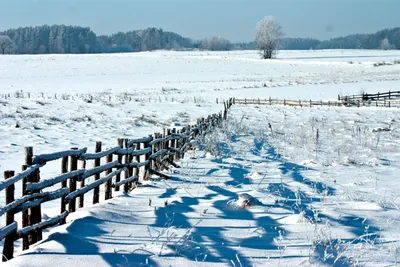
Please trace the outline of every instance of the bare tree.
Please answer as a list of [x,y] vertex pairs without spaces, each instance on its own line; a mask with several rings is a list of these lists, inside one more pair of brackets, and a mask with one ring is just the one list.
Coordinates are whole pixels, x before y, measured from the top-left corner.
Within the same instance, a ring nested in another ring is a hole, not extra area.
[[255,40],[257,47],[260,51],[261,55],[263,59],[270,59],[275,56],[277,51],[279,48],[281,40],[283,36],[282,27],[275,21],[273,17],[265,17],[257,24],[256,31]]
[[0,48],[2,52],[3,56],[5,54],[5,50],[10,46],[11,46],[12,42],[11,38],[8,36],[4,35],[0,35]]

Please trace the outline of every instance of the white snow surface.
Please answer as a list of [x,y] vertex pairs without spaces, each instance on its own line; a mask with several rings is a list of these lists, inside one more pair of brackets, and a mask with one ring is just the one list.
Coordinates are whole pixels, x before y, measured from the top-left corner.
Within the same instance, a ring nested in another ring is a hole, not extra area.
[[[400,251],[398,177],[400,154],[399,113],[397,108],[309,108],[253,105],[232,107],[227,125],[214,137],[207,137],[200,150],[190,151],[179,164],[184,168],[173,170],[170,180],[153,179],[128,194],[116,194],[113,199],[90,207],[91,194],[84,198],[86,207],[69,216],[66,225],[54,227],[44,232],[44,240],[21,253],[21,241],[16,242],[17,257],[1,266],[188,266],[303,266],[338,265],[392,266],[397,264]],[[221,101],[229,97],[305,99],[319,100],[334,99],[340,94],[358,94],[362,92],[394,91],[400,88],[400,65],[374,66],[377,62],[393,62],[400,59],[400,51],[282,51],[276,60],[260,60],[256,51],[211,52],[176,52],[162,51],[128,54],[94,55],[36,55],[0,57],[0,94],[11,94],[10,98],[0,97],[0,171],[20,170],[24,160],[23,147],[34,146],[34,154],[50,153],[76,147],[94,151],[95,141],[103,141],[103,149],[116,146],[118,137],[136,138],[160,131],[164,127],[180,127],[194,122],[197,118],[219,112],[223,107]],[[47,179],[60,174],[60,161],[41,168],[41,179]],[[42,206],[44,219],[59,215],[59,201],[51,201]],[[231,203],[255,198],[257,204],[241,209],[231,209]],[[0,193],[0,205],[4,205],[4,194]],[[16,187],[17,198],[21,189]],[[5,224],[2,216],[0,227]],[[387,128],[391,131],[375,131]]]

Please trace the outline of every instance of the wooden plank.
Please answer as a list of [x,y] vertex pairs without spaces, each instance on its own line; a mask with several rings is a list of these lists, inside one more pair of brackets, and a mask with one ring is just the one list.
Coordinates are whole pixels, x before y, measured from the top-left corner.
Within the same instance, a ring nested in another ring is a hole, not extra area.
[[106,176],[92,183],[87,185],[83,188],[81,188],[67,195],[66,200],[67,203],[71,201],[73,199],[81,195],[82,194],[84,194],[93,189],[97,187],[111,179],[116,175],[126,169],[119,169]]
[[153,169],[149,169],[150,174],[154,174],[165,179],[170,179],[170,177],[160,172]]
[[24,171],[20,173],[19,173],[14,176],[10,178],[5,181],[0,182],[0,191],[4,190],[6,188],[12,184],[14,184],[23,179],[26,178],[41,167],[44,165],[37,164],[36,165],[30,166]]
[[122,149],[115,153],[115,154],[120,155],[126,155],[137,156],[141,156],[147,154],[151,152],[151,148],[145,148],[141,150],[135,150],[135,148],[131,147],[132,148],[128,148]]
[[40,198],[44,197],[48,195],[53,192],[38,192],[40,193],[35,193],[27,195],[24,196],[6,205],[0,209],[0,216],[4,214],[9,211],[10,211],[19,206],[31,200],[36,198]]
[[94,175],[98,175],[103,172],[106,171],[111,168],[117,167],[119,166],[119,162],[118,161],[114,161],[104,165],[96,167],[92,169],[86,170],[85,171],[82,175],[78,176],[77,179],[78,181],[86,179]]
[[54,200],[60,198],[69,194],[69,192],[68,188],[62,188],[52,192],[39,193],[35,193],[38,194],[36,195],[43,194],[40,198],[36,197],[36,199],[32,201],[27,202],[15,208],[14,211],[16,213],[20,212],[29,208],[35,207],[41,204],[42,203]]
[[29,234],[33,231],[35,231],[45,229],[55,225],[61,223],[61,221],[65,220],[69,213],[70,212],[66,211],[61,214],[55,217],[39,223],[20,229],[22,230],[17,231],[17,238],[20,238]]
[[114,183],[113,186],[114,187],[125,185],[138,180],[139,178],[139,176],[135,176],[137,175],[130,177],[129,177],[121,181]]
[[17,226],[17,222],[14,221],[13,223],[6,226],[0,229],[0,241],[2,240],[11,233],[17,230],[18,224]]
[[128,145],[131,146],[136,143],[147,143],[151,141],[152,139],[149,137],[142,137],[144,138],[140,138],[131,140],[128,141]]
[[26,190],[28,191],[41,190],[45,188],[49,187],[67,180],[76,177],[78,177],[85,173],[85,169],[78,169],[80,170],[73,171],[68,173],[62,174],[56,177],[49,179],[44,180],[40,182],[34,183],[27,183],[27,187]]
[[102,152],[95,153],[91,154],[85,154],[81,155],[79,159],[82,160],[87,160],[100,159],[107,156],[111,154],[117,153],[120,149],[121,151],[121,147],[117,146],[109,149]]
[[74,157],[78,157],[87,152],[87,148],[82,148],[84,149],[76,149],[58,152],[47,154],[38,155],[33,158],[33,164],[44,163],[55,160],[60,159],[66,156]]

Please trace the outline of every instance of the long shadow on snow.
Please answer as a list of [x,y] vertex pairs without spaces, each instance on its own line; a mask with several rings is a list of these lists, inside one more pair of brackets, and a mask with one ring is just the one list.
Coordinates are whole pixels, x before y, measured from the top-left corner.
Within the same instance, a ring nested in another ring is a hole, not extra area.
[[313,169],[296,164],[285,160],[281,158],[281,154],[280,156],[272,146],[267,149],[267,154],[271,157],[276,161],[280,162],[280,169],[283,175],[287,174],[295,181],[306,185],[315,190],[319,193],[323,193],[326,189],[327,195],[333,195],[336,193],[336,189],[325,184],[326,183],[312,181],[304,177],[301,173],[302,171],[313,170]]
[[[95,243],[105,243],[97,240],[102,238],[105,235],[109,233],[101,229],[101,225],[104,225],[104,220],[96,218],[92,216],[87,216],[73,221],[69,227],[68,225],[66,233],[59,233],[59,232],[51,234],[42,244],[50,242],[58,243],[65,248],[65,252],[51,252],[41,251],[40,254],[56,255],[98,255],[111,266],[131,266],[144,265],[148,264],[153,266],[158,265],[150,259],[148,255],[143,255],[127,253],[108,253],[100,252],[99,248]],[[38,254],[34,252],[23,254],[27,255]]]
[[[301,191],[297,192],[292,191],[286,184],[272,183],[268,185],[268,191],[278,195],[285,199],[282,207],[297,214],[303,213],[305,217],[316,224],[314,213],[310,204],[322,201],[319,197],[308,198],[305,193]],[[348,242],[355,244],[372,241],[378,237],[379,228],[371,224],[367,224],[367,220],[355,216],[349,215],[343,216],[339,219],[323,214],[318,214],[318,219],[328,221],[337,225],[350,228],[349,230],[354,236],[363,238],[347,239],[342,239],[342,241]],[[268,157],[280,163],[280,169],[283,174],[287,174],[295,181],[306,185],[315,190],[320,194],[325,192],[329,195],[335,195],[336,189],[321,182],[314,182],[304,177],[300,172],[312,169],[290,162],[286,161],[277,153],[273,147],[269,147],[267,150]],[[333,256],[327,259],[325,249],[317,248],[317,254],[315,257],[318,261],[337,266],[348,266],[352,260],[342,256],[334,262],[339,253],[334,247],[340,245],[340,241],[333,239],[327,251]],[[253,149],[253,154],[259,155],[264,144],[260,141],[255,141],[255,149]]]
[[[221,262],[229,263],[229,260],[235,260],[237,255],[245,266],[250,266],[250,262],[237,251],[225,245],[220,245],[230,243],[223,236],[224,227],[205,227],[197,226],[193,228],[190,240],[186,241],[188,245],[182,244],[175,244],[172,242],[166,244],[169,248],[190,260],[197,261],[205,260],[207,262]],[[194,211],[195,210],[191,207],[199,204],[199,200],[197,198],[187,197],[182,197],[180,202],[175,201],[166,207],[158,208],[156,211],[156,222],[151,226],[155,227],[166,228],[173,227],[185,229],[189,229],[193,226],[189,221],[188,217],[183,214]],[[213,250],[216,250],[217,256],[211,255],[209,249],[200,244],[210,242]],[[175,256],[173,255],[164,255],[167,256]]]

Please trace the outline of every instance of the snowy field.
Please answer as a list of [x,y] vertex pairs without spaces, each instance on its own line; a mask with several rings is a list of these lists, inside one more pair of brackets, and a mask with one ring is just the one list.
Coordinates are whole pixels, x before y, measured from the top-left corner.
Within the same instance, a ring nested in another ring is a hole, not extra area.
[[[51,229],[43,243],[32,247],[29,253],[10,262],[10,266],[70,266],[72,260],[79,261],[79,266],[96,266],[177,265],[196,264],[200,266],[221,265],[235,266],[356,265],[385,266],[396,265],[400,253],[398,181],[400,134],[398,130],[400,116],[397,108],[313,108],[246,106],[233,106],[230,116],[231,124],[223,129],[216,138],[209,138],[199,150],[191,153],[180,163],[184,168],[175,171],[169,181],[154,180],[133,192],[94,207],[86,208],[69,217],[67,225]],[[74,147],[88,147],[89,151],[94,151],[95,141],[103,141],[103,148],[115,146],[117,137],[142,137],[167,127],[177,127],[193,123],[197,118],[218,112],[222,109],[222,100],[232,97],[328,100],[336,98],[338,94],[400,90],[400,65],[373,66],[384,61],[389,63],[400,59],[400,51],[289,51],[281,52],[276,60],[260,61],[256,51],[224,52],[168,52],[162,51],[132,54],[84,55],[0,56],[0,94],[11,94],[10,98],[0,97],[0,170],[21,170],[24,146],[33,146],[35,154],[53,152]],[[60,204],[49,202],[43,208],[47,217],[57,214]],[[59,172],[59,165],[46,167],[41,174],[43,179]],[[255,198],[247,208],[247,194]],[[0,205],[4,204],[4,194],[0,198]]]

